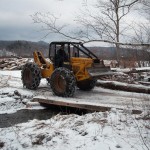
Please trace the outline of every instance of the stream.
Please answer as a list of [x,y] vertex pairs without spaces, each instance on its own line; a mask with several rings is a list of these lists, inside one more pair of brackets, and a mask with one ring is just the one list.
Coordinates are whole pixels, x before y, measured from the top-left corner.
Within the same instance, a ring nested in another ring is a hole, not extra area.
[[74,113],[75,114],[81,115],[87,113],[87,111],[82,109],[72,108],[60,106],[54,106],[46,105],[44,106],[48,108],[46,109],[22,109],[17,111],[17,112],[9,114],[0,114],[0,128],[3,128],[10,127],[16,124],[28,122],[30,120],[36,119],[41,120],[45,120],[49,119],[54,116],[58,114],[59,113],[63,114],[62,115]]
[[18,110],[17,112],[10,114],[0,114],[0,128],[3,128],[12,126],[19,123],[24,123],[29,121],[30,120],[36,119],[41,120],[45,120],[49,119],[55,115],[59,113],[59,111],[55,110],[57,111],[54,111],[50,109],[43,109],[37,110],[33,109],[35,110],[31,109],[21,109],[23,110]]

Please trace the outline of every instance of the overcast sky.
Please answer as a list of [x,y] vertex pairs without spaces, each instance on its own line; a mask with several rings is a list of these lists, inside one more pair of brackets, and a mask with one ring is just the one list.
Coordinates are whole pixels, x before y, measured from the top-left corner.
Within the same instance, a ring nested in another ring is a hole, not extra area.
[[[34,24],[31,15],[32,15],[37,12],[45,12],[43,13],[49,12],[56,15],[56,16],[61,17],[62,23],[69,23],[73,24],[73,20],[75,19],[76,13],[78,13],[80,9],[84,9],[84,1],[87,1],[85,0],[0,0],[0,40],[23,40],[38,41],[43,40],[47,42],[59,39],[59,36],[49,35],[47,38],[43,39],[45,33],[41,31],[40,25]],[[130,16],[129,16],[128,20],[133,20],[136,15],[132,15]],[[88,0],[88,3],[95,1],[93,0]]]
[[51,35],[45,39],[42,39],[45,34],[39,30],[42,29],[38,25],[33,23],[31,16],[32,15],[37,12],[49,12],[61,17],[61,19],[62,17],[64,22],[69,22],[69,20],[73,20],[74,18],[73,17],[77,11],[81,8],[83,4],[83,0],[63,0],[65,1],[59,0],[0,0],[0,40],[27,40],[36,41],[43,40],[48,41],[52,38]]

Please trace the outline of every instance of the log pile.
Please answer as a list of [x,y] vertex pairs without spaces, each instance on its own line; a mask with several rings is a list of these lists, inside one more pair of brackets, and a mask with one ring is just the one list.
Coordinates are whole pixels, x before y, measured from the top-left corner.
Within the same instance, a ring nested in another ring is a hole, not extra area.
[[8,58],[6,59],[0,59],[0,70],[20,70],[24,64],[28,61],[30,60],[27,58]]
[[127,74],[119,72],[114,72],[114,75],[103,76],[99,78],[100,80],[109,81],[116,81],[130,84],[134,84],[136,80],[135,79],[135,78],[131,77],[133,76],[130,76]]

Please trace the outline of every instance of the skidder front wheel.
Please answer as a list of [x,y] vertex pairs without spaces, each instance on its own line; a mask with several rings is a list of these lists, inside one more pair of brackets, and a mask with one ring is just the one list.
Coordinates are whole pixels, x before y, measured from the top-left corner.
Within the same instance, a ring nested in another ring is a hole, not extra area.
[[50,81],[50,85],[54,94],[58,96],[67,97],[72,97],[74,95],[75,89],[75,80],[74,76],[71,72],[71,71],[65,68],[61,67],[56,69],[55,69],[51,76]]
[[37,89],[38,85],[39,86],[41,78],[41,73],[40,68],[36,65],[38,64],[32,63],[26,63],[23,68],[21,73],[22,77],[22,81],[23,85],[24,86],[29,89],[33,90]]
[[92,90],[95,86],[97,81],[96,79],[86,79],[88,80],[78,81],[77,83],[77,87],[82,90],[84,91],[88,91]]

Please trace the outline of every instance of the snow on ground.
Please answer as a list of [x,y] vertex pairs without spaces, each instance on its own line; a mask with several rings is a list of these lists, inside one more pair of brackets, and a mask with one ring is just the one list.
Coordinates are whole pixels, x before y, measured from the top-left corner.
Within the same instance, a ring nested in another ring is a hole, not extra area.
[[44,79],[41,84],[39,89],[36,91],[32,91],[24,88],[22,84],[21,77],[21,71],[0,71],[0,114],[8,113],[12,113],[20,109],[23,109],[29,106],[25,105],[35,96],[41,91],[42,92],[46,86],[47,90],[50,88],[49,87]]
[[73,114],[67,115],[61,115],[59,114],[50,119],[46,120],[32,120],[26,123],[20,124],[7,128],[0,128],[0,140],[1,146],[3,143],[3,150],[25,150],[23,149],[32,150],[61,150],[59,149],[66,150],[100,150],[98,149],[107,150],[114,150],[118,149],[127,150],[147,150],[150,146],[150,127],[149,120],[146,120],[143,115],[132,115],[121,110],[112,109],[110,112],[100,112],[87,114],[81,116]]
[[[93,91],[87,92],[83,92],[77,89],[77,91],[74,98],[69,98],[65,100],[72,100],[84,102],[95,103],[103,104],[113,107],[110,112],[98,112],[86,114],[81,116],[73,114],[67,115],[61,115],[59,114],[47,120],[33,120],[7,128],[0,128],[0,149],[5,150],[25,150],[23,149],[32,150],[61,150],[59,149],[68,150],[113,150],[117,149],[130,150],[149,150],[150,144],[150,114],[148,114],[150,109],[150,95],[146,94],[126,92],[107,89],[96,87]],[[21,75],[20,71],[0,71],[0,114],[11,113],[17,110],[26,108],[28,107],[28,103],[33,97],[41,95],[45,97],[52,97],[55,99],[59,98],[53,95],[51,90],[44,79],[42,81],[37,91],[33,91],[23,88],[21,80]],[[133,115],[129,109],[131,107],[143,109],[143,113],[138,115]],[[125,108],[121,110],[115,108],[115,106],[120,107]]]

